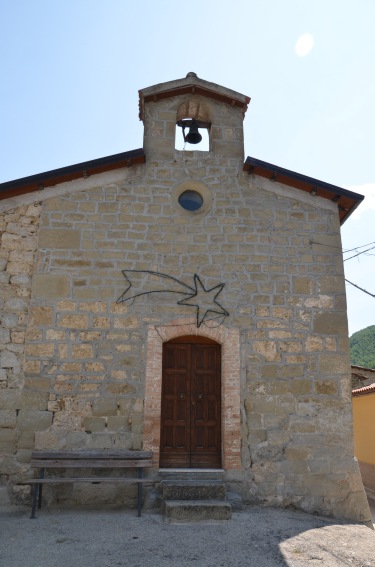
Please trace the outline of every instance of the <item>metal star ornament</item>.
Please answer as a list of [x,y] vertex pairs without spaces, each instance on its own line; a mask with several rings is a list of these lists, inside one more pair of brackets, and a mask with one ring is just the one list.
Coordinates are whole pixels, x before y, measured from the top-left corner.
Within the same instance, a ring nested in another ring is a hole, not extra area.
[[[194,275],[194,284],[190,285],[172,276],[163,273],[145,270],[122,270],[123,274],[127,283],[127,287],[121,296],[117,299],[117,303],[124,303],[128,301],[133,301],[142,296],[154,295],[158,293],[169,294],[176,294],[184,296],[177,304],[196,308],[196,320],[198,329],[205,321],[226,317],[230,315],[217,300],[217,298],[226,284],[222,283],[209,289],[205,288],[201,280],[197,274]],[[215,314],[215,317],[208,317],[209,312]]]
[[178,301],[178,305],[183,305],[196,307],[197,311],[196,314],[198,329],[206,319],[209,312],[224,316],[229,316],[229,314],[217,300],[218,297],[225,285],[224,282],[210,289],[206,289],[196,273],[194,277],[195,292],[188,297]]

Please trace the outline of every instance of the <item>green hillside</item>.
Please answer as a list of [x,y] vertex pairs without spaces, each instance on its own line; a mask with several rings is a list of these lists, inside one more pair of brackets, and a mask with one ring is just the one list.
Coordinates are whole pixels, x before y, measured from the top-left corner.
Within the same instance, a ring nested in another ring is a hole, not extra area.
[[351,364],[365,367],[375,369],[375,325],[373,325],[354,333],[350,338],[350,354]]

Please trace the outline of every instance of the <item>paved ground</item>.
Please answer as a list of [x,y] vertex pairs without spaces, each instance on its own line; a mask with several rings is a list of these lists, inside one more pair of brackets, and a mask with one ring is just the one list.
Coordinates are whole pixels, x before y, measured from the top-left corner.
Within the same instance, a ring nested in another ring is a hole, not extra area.
[[234,513],[232,521],[213,524],[185,524],[173,525],[165,524],[161,515],[153,512],[144,512],[141,518],[137,518],[135,511],[65,509],[41,510],[36,520],[29,520],[30,508],[7,506],[0,513],[0,567],[127,567],[241,567],[245,566],[264,567],[284,566],[295,567],[309,566],[340,567],[375,567],[375,532],[364,526],[340,522],[296,511],[271,508],[253,507]]
[[8,506],[0,512],[0,567],[124,567],[193,567],[295,567],[306,566],[343,567],[375,567],[375,532],[364,526],[339,522],[297,511],[271,508],[250,507],[243,511],[234,513],[232,521],[213,524],[195,524],[173,525],[165,524],[161,515],[154,512],[144,512],[141,519],[132,511],[69,510],[43,509],[35,520],[29,520],[30,512],[28,508]]

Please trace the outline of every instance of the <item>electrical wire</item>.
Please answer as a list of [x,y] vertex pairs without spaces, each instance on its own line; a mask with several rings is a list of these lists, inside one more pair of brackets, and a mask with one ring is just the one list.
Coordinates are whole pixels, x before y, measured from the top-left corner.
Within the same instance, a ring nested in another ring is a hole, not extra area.
[[364,289],[350,281],[345,278],[345,281],[358,289],[367,294],[375,298],[375,294],[373,294]]
[[344,262],[348,260],[352,259],[372,250],[375,249],[375,246],[371,247],[366,250],[359,252],[356,254],[348,258],[346,258],[345,257]]

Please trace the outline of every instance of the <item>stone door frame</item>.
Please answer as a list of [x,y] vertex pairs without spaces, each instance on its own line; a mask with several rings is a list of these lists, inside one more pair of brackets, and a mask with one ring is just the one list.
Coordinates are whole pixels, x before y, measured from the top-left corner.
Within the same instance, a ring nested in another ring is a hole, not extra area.
[[222,382],[221,386],[222,400],[221,418],[222,432],[222,462],[224,470],[241,468],[241,437],[240,414],[240,334],[239,329],[228,328],[223,325],[213,328],[205,327],[197,328],[195,318],[182,318],[172,320],[161,325],[149,325],[147,329],[146,348],[146,360],[143,449],[153,451],[153,466],[159,469],[160,434],[161,398],[162,376],[162,347],[163,343],[179,336],[191,335],[204,336],[214,340],[222,346]]

